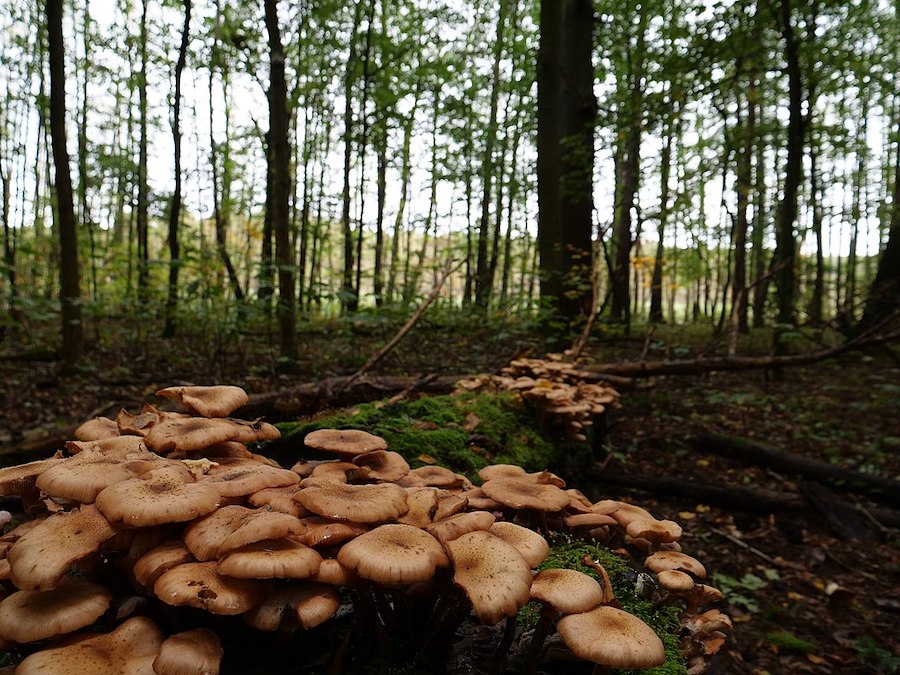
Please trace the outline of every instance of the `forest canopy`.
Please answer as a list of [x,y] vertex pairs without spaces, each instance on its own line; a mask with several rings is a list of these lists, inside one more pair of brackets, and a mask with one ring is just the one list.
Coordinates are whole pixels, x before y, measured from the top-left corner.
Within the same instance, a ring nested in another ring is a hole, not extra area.
[[27,336],[29,322],[60,316],[63,358],[81,358],[84,324],[125,315],[150,320],[169,336],[196,321],[271,320],[277,324],[283,358],[297,357],[297,320],[393,307],[404,313],[443,282],[439,297],[446,306],[552,319],[573,327],[593,315],[629,326],[633,321],[706,322],[739,330],[775,323],[871,327],[897,309],[898,216],[900,5],[881,1],[759,0],[658,2],[387,0],[276,2],[133,0],[111,5],[87,1],[0,2],[0,169],[3,239],[0,309],[1,330]]

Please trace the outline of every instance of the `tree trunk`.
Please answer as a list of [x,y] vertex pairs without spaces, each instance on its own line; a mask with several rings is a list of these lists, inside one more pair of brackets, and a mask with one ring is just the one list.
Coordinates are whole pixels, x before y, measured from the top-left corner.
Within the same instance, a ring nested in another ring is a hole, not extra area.
[[630,258],[632,245],[631,214],[639,186],[643,96],[643,88],[647,9],[641,5],[636,49],[629,59],[631,73],[627,110],[628,122],[621,173],[620,189],[615,206],[615,250],[614,273],[610,281],[612,288],[612,300],[610,308],[610,318],[615,321],[625,323],[626,333],[630,328]]
[[[504,33],[507,12],[510,0],[499,0],[496,37],[494,46],[489,114],[488,124],[485,133],[486,138],[484,155],[482,163],[482,195],[476,263],[475,290],[475,305],[483,310],[487,308],[490,296],[488,239],[489,235],[489,215],[494,167],[494,147],[497,135],[497,124],[500,83],[500,66],[504,49]],[[499,211],[500,207],[499,201],[495,208]]]
[[[786,168],[782,197],[777,214],[776,247],[772,261],[778,293],[778,323],[783,326],[795,324],[795,284],[796,244],[794,228],[797,217],[799,187],[801,182],[805,124],[803,109],[803,85],[800,64],[799,44],[794,30],[791,4],[791,0],[780,0],[780,16],[782,37],[785,43],[785,57],[788,76],[789,112]],[[782,354],[785,346],[776,332],[776,347]]]
[[60,352],[64,368],[73,370],[84,355],[84,334],[82,321],[78,243],[68,151],[66,146],[65,69],[65,52],[63,40],[63,0],[46,0],[46,15],[48,32],[50,87],[50,131],[55,170],[57,230],[59,234],[60,256],[61,345]]
[[181,77],[186,64],[191,14],[191,0],[183,0],[184,20],[178,56],[175,68],[175,86],[173,106],[173,119],[172,132],[173,136],[174,188],[169,210],[168,235],[168,244],[170,256],[167,298],[165,308],[165,322],[162,337],[167,338],[175,337],[176,329],[176,320],[178,285],[180,265],[179,226],[181,214],[182,189],[181,164],[181,133],[180,122],[181,100]]
[[269,114],[268,150],[267,154],[270,164],[269,174],[270,216],[275,237],[279,295],[277,311],[280,339],[280,359],[285,368],[289,368],[298,357],[298,348],[296,327],[295,264],[290,235],[289,208],[291,191],[289,124],[290,112],[288,107],[285,68],[285,54],[282,42],[277,11],[277,0],[264,0],[265,12],[265,21],[268,37],[270,64],[270,78],[268,94]]
[[[734,261],[731,288],[732,315],[735,319],[733,329],[740,333],[749,332],[748,317],[746,254],[747,235],[749,227],[748,213],[749,197],[752,186],[753,135],[755,131],[754,104],[751,99],[752,89],[748,87],[746,123],[737,123],[736,135],[739,142],[736,175],[736,207],[737,211],[734,226],[733,244],[734,248]],[[739,73],[743,68],[743,60],[739,57],[737,68]],[[731,338],[736,340],[736,335]]]
[[671,100],[671,85],[668,105],[670,112],[667,116],[664,134],[664,142],[660,162],[661,170],[660,185],[660,205],[657,235],[658,240],[651,280],[651,293],[649,319],[654,323],[659,323],[663,321],[663,278],[664,240],[669,211],[669,184],[671,165],[671,151],[674,133],[675,118],[678,114],[677,103]]
[[357,57],[356,38],[362,14],[362,2],[355,2],[353,24],[350,35],[349,53],[344,76],[343,91],[344,99],[344,130],[343,134],[344,154],[341,225],[343,233],[343,267],[341,297],[342,305],[346,310],[353,311],[357,308],[359,299],[359,289],[353,287],[354,255],[354,244],[351,220],[351,204],[350,177],[352,161],[353,133],[353,87]]
[[140,311],[144,311],[148,308],[149,298],[149,206],[148,169],[148,128],[147,73],[148,58],[147,35],[147,12],[149,0],[143,0],[139,34],[141,70],[138,80],[139,112],[139,136],[137,180],[138,185],[136,211],[137,265],[138,270],[137,297]]

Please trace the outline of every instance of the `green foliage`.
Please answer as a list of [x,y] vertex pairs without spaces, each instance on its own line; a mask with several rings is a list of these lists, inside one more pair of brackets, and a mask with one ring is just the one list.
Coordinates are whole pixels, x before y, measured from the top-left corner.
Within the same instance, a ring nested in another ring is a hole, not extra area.
[[857,640],[854,644],[860,658],[875,665],[880,672],[896,673],[900,671],[900,658],[887,649],[877,640],[870,636],[866,636]]
[[361,405],[349,411],[307,421],[278,425],[285,440],[300,439],[308,433],[320,428],[356,428],[383,437],[391,450],[401,453],[413,466],[436,463],[476,480],[478,470],[491,463],[516,463],[530,470],[539,470],[555,466],[560,460],[560,449],[539,433],[534,418],[513,394],[490,395],[469,393],[456,396],[430,396],[392,404],[376,403]]
[[759,605],[756,599],[747,593],[759,590],[766,587],[769,582],[752,573],[747,573],[738,579],[722,573],[713,574],[714,585],[722,592],[729,603],[733,606],[739,606],[752,613],[759,611]]
[[820,647],[813,643],[798,637],[787,631],[783,630],[775,630],[766,634],[766,640],[777,647],[784,649],[792,650],[804,653],[812,653],[820,651]]

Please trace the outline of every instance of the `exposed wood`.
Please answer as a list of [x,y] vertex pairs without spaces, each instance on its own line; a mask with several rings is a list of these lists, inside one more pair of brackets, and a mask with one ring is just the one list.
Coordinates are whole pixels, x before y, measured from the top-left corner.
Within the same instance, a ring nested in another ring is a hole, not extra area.
[[711,434],[700,434],[694,438],[692,444],[695,449],[701,452],[711,452],[721,456],[729,457],[822,482],[841,490],[862,493],[879,502],[893,506],[900,506],[900,481],[843,468],[812,459],[758,442],[745,439]]

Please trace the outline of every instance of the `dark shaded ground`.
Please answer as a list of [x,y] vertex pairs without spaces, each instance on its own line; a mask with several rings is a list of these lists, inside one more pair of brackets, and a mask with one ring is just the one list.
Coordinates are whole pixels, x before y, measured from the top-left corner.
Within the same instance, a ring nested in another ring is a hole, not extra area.
[[[684,550],[702,559],[727,597],[727,610],[735,617],[735,631],[713,668],[718,673],[900,673],[900,547],[897,532],[884,531],[878,540],[851,541],[834,536],[822,517],[809,514],[752,514],[740,508],[710,507],[699,502],[597,485],[583,485],[576,479],[569,482],[596,497],[624,497],[685,525]],[[699,432],[725,433],[755,439],[813,458],[894,478],[900,477],[900,368],[883,354],[854,352],[832,361],[786,371],[783,381],[773,381],[760,371],[655,379],[623,392],[623,406],[611,418],[607,448],[612,455],[610,469],[677,476],[716,483],[797,491],[791,476],[690,450],[689,438]],[[327,376],[351,373],[392,336],[397,325],[375,319],[327,323],[304,334],[304,357],[297,375],[275,375],[275,350],[267,339],[206,334],[200,347],[196,337],[164,343],[146,336],[136,340],[132,326],[95,332],[93,349],[104,356],[78,377],[62,377],[55,362],[38,360],[9,334],[0,350],[0,437],[38,427],[72,424],[100,411],[114,414],[122,405],[135,409],[159,388],[178,383],[231,383],[256,394]],[[444,325],[426,318],[377,369],[377,373],[416,375],[427,373],[463,374],[495,370],[524,349],[538,356],[544,351],[535,336],[509,327],[477,323]],[[590,355],[599,361],[668,355],[689,356],[702,349],[708,338],[672,331],[647,340],[617,338],[593,343]],[[30,348],[39,346],[32,333]]]

